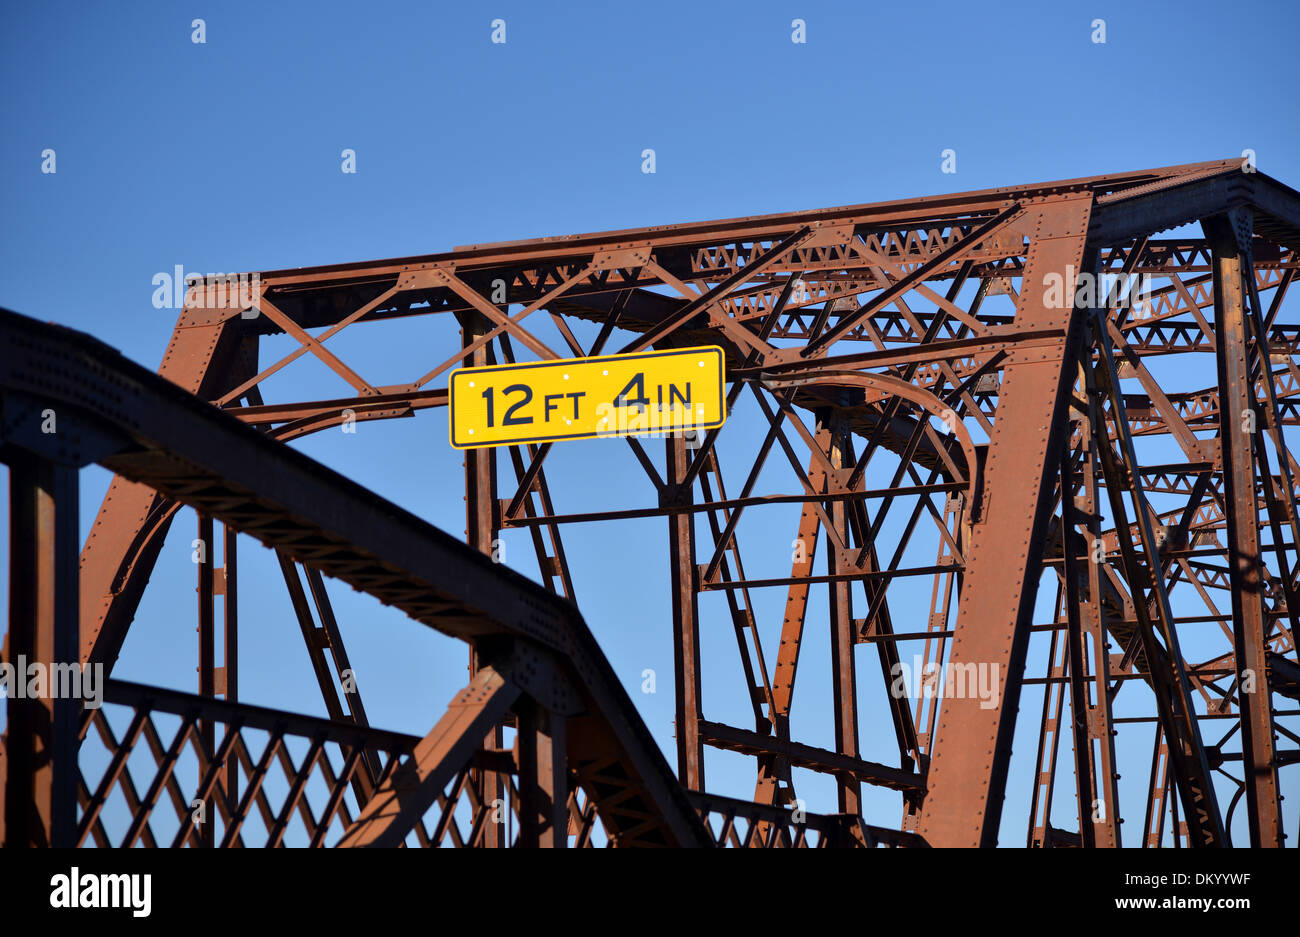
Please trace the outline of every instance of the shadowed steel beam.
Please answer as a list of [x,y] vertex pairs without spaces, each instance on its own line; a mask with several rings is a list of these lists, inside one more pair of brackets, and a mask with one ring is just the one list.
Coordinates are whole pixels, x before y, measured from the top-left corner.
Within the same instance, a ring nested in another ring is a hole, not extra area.
[[1243,241],[1250,241],[1250,213],[1240,211],[1207,219],[1203,224],[1214,254],[1214,289],[1219,387],[1221,397],[1219,438],[1223,468],[1224,503],[1227,511],[1227,537],[1238,694],[1240,708],[1244,770],[1251,846],[1282,847],[1282,832],[1266,640],[1269,631],[1263,600],[1255,463],[1252,445],[1258,408],[1247,355],[1248,333],[1243,292]]
[[[76,467],[60,465],[30,454],[4,453],[9,467],[10,550],[11,566],[6,662],[29,688],[8,697],[5,757],[0,762],[6,772],[3,831],[5,846],[74,846],[77,828],[78,728],[82,697],[73,695],[73,682],[66,669],[78,667],[78,475]],[[31,697],[28,667],[46,674],[45,691]]]
[[854,756],[818,748],[718,723],[701,721],[701,734],[705,741],[717,748],[754,754],[764,754],[783,757],[792,766],[892,789],[906,791],[923,791],[924,779],[916,773],[864,760]]
[[454,698],[443,717],[416,747],[409,762],[399,767],[375,793],[339,843],[340,847],[397,847],[461,768],[481,746],[483,738],[508,710],[519,694],[519,688],[489,666],[482,666],[469,685]]
[[[49,405],[61,406],[66,427],[106,441],[92,457],[111,470],[162,492],[403,610],[414,619],[454,637],[471,640],[489,636],[524,636],[562,656],[601,735],[600,756],[616,766],[625,784],[636,786],[645,817],[633,832],[619,817],[601,817],[629,845],[638,842],[712,844],[702,822],[693,812],[617,676],[574,607],[352,481],[247,426],[86,335],[0,310],[0,389],[8,399],[37,394]],[[240,804],[259,795],[250,785]]]
[[[676,733],[679,781],[692,790],[704,790],[703,748],[698,729],[701,711],[700,645],[698,627],[698,599],[693,515],[686,513],[669,515],[669,554],[674,650]],[[680,484],[688,469],[688,456],[685,437],[678,433],[666,439],[667,485],[664,490],[665,502],[690,503],[693,488]]]

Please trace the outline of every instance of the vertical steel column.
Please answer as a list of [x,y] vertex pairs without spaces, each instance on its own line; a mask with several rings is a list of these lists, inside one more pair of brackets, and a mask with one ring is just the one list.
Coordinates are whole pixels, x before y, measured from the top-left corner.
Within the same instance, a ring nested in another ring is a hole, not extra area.
[[[223,525],[224,535],[223,558],[223,643],[222,691],[226,700],[230,702],[238,702],[238,603],[237,580],[237,532],[228,526]],[[239,773],[237,761],[231,758],[227,764],[224,791],[229,811],[232,815],[237,811],[239,802],[238,793]],[[229,725],[223,730],[228,733],[234,731]]]
[[[1090,332],[1094,340],[1086,378],[1091,422],[1098,437],[1098,449],[1120,556],[1150,683],[1153,688],[1160,719],[1170,743],[1169,751],[1179,796],[1184,800],[1191,840],[1198,846],[1224,845],[1224,831],[1209,763],[1203,742],[1163,574],[1152,522],[1153,513],[1144,494],[1125,403],[1101,309],[1090,313]],[[1116,450],[1104,434],[1107,421],[1114,427]],[[1126,497],[1133,505],[1134,523],[1130,526]],[[1102,407],[1103,400],[1109,407],[1108,414]]]
[[[1213,254],[1213,289],[1216,325],[1216,362],[1218,367],[1220,439],[1239,707],[1251,847],[1281,847],[1282,836],[1267,656],[1268,629],[1265,618],[1259,537],[1259,513],[1252,439],[1258,414],[1249,360],[1242,277],[1249,265],[1250,213],[1239,209],[1230,216],[1216,216],[1201,223]],[[1265,358],[1263,380],[1271,379]]]
[[[66,668],[79,667],[79,590],[78,469],[57,464],[23,453],[10,458],[10,532],[9,663],[16,668],[15,679],[24,683],[7,701],[5,845],[70,847],[74,844],[77,824],[78,724],[83,702],[69,691],[82,685]],[[26,670],[34,665],[45,670],[44,691],[33,698],[28,691],[39,688]]]
[[[834,580],[829,583],[829,611],[834,734],[836,751],[854,758],[858,755],[856,676],[854,657],[856,630],[852,616],[851,583],[847,580]],[[855,463],[847,451],[847,426],[833,413],[818,421],[828,425],[830,432],[829,462],[834,472],[827,475],[827,493],[842,491]],[[860,813],[861,789],[858,780],[842,775],[837,775],[838,812],[855,815]],[[827,535],[827,571],[833,576],[850,571],[854,564],[853,558],[838,549],[828,530]],[[835,499],[828,504],[830,519],[845,545],[849,544],[849,527],[845,500]]]
[[[496,478],[496,450],[490,447],[465,450],[466,541],[472,547],[487,555],[492,556],[499,529],[499,513]],[[475,769],[471,775],[471,782],[488,811],[489,819],[500,814],[492,808],[495,802],[503,799],[503,787],[498,774]],[[488,324],[481,314],[471,310],[461,316],[463,346],[467,346],[488,330]],[[506,845],[503,824],[489,820],[483,828],[483,847],[498,848]],[[488,350],[490,343],[475,350],[464,361],[465,366],[481,366],[489,363]],[[499,750],[503,743],[502,726],[496,725],[484,739],[485,747]],[[480,668],[475,649],[471,646],[469,654],[469,671],[471,680]]]
[[[927,618],[926,631],[934,636],[924,640],[921,670],[913,678],[919,681],[925,673],[941,672],[948,640],[944,633],[948,631],[954,597],[957,593],[960,579],[955,567],[960,559],[959,553],[945,538],[940,538],[935,564],[948,570],[935,576],[931,589],[930,613]],[[913,725],[917,727],[917,748],[914,759],[919,771],[927,774],[939,703],[937,694],[922,691],[917,693],[913,711]],[[950,530],[963,555],[967,545],[965,515],[969,508],[962,494],[950,494],[945,498],[944,525]],[[918,831],[922,812],[921,797],[905,798],[902,828],[908,831]]]
[[1065,600],[1064,607],[1067,623],[1066,637],[1071,717],[1081,843],[1084,848],[1093,848],[1097,845],[1094,821],[1094,772],[1091,755],[1092,745],[1088,730],[1090,708],[1086,683],[1087,665],[1083,650],[1082,600],[1076,563],[1081,541],[1076,532],[1077,514],[1071,450],[1068,446],[1063,450],[1061,463],[1062,525],[1062,545]]
[[1055,846],[1054,837],[1056,831],[1051,822],[1059,748],[1060,728],[1063,706],[1066,668],[1068,659],[1068,643],[1064,640],[1059,626],[1065,617],[1065,580],[1058,586],[1054,619],[1058,627],[1051,632],[1048,656],[1047,681],[1044,688],[1033,791],[1030,807],[1027,844],[1028,848],[1049,848]]
[[952,673],[983,674],[995,695],[989,702],[967,692],[962,699],[944,695],[933,749],[921,822],[921,833],[932,846],[996,846],[1044,540],[1051,514],[1064,432],[1065,402],[1075,377],[1079,319],[1073,308],[1074,282],[1065,283],[1065,297],[1060,307],[1048,302],[1048,276],[1066,278],[1070,270],[1080,271],[1091,210],[1092,195],[1083,194],[1028,200],[1022,229],[1032,233],[1014,320],[1018,328],[1060,328],[1063,337],[1050,348],[1011,352],[1006,363],[984,473],[982,506],[971,506],[973,524],[960,603],[949,662]]
[[[200,512],[198,516],[197,532],[200,543],[200,561],[197,565],[198,621],[198,692],[201,696],[214,697],[216,687],[215,662],[215,567],[214,523],[211,516]],[[202,845],[210,848],[215,845],[215,809],[205,814],[205,822],[200,825],[199,838]],[[212,720],[200,720],[199,736],[208,752],[215,752],[215,728]],[[200,808],[206,811],[209,805],[205,804]]]
[[[817,543],[820,537],[821,521],[813,501],[805,501],[802,506],[791,562],[791,582],[787,589],[781,635],[772,681],[773,704],[772,719],[776,737],[788,741],[790,737],[789,717],[806,615],[809,585],[799,581],[812,575]],[[783,766],[776,757],[759,757],[755,801],[762,803],[777,803],[780,780],[791,781],[788,762]],[[807,475],[813,491],[822,491],[825,485],[825,472],[815,453],[810,453]],[[829,431],[819,426],[814,444],[823,450],[829,447]],[[793,797],[793,788],[785,787],[786,796]]]
[[[1079,609],[1082,617],[1083,659],[1091,662],[1091,698],[1097,702],[1089,708],[1087,723],[1090,764],[1104,815],[1094,823],[1097,847],[1116,848],[1122,846],[1113,725],[1110,701],[1110,680],[1108,642],[1102,598],[1102,563],[1090,561],[1087,566],[1087,591]],[[1082,490],[1073,503],[1079,517],[1084,553],[1092,557],[1101,538],[1101,519],[1098,509],[1096,440],[1089,420],[1085,419],[1078,422],[1082,458],[1079,471]]]
[[516,756],[519,773],[520,799],[520,825],[519,846],[531,848],[566,848],[569,822],[566,758],[566,721],[563,715],[549,711],[532,699],[516,704],[519,726],[516,738]]
[[[467,517],[466,537],[469,545],[487,555],[492,554],[499,527],[496,482],[496,449],[491,447],[465,450],[465,465]],[[487,330],[486,320],[479,313],[469,312],[463,316],[462,343],[467,346]],[[490,363],[488,354],[489,344],[477,349],[466,358],[465,365],[471,367],[482,366]]]
[[[687,511],[668,515],[669,553],[674,644],[675,732],[677,745],[679,781],[692,790],[704,790],[704,762],[699,730],[702,706],[701,699],[700,649],[698,627],[698,598],[693,515]],[[670,434],[666,441],[666,482],[664,494],[665,501],[684,506],[693,502],[693,486],[682,484],[690,465],[684,434]]]
[[1174,789],[1176,787],[1171,752],[1162,726],[1158,724],[1155,737],[1144,832],[1145,848],[1163,848],[1166,817],[1168,817],[1173,848],[1183,848],[1183,840],[1187,832],[1185,823],[1178,820],[1178,798]]

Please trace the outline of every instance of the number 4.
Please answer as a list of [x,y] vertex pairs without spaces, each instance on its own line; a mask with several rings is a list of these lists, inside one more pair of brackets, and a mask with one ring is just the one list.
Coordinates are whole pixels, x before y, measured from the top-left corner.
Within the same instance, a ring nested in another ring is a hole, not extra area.
[[[626,407],[634,406],[643,407],[649,406],[650,400],[645,396],[644,383],[644,372],[637,372],[636,374],[614,400],[615,406]],[[635,389],[638,396],[634,398],[627,396]]]

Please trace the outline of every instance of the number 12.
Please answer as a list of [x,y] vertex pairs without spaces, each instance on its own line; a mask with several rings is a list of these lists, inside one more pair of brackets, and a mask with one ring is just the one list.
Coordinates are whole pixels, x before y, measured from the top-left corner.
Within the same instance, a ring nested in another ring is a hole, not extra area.
[[[517,392],[522,392],[523,397],[508,408],[502,423],[503,426],[530,424],[533,420],[532,416],[526,417],[515,416],[516,411],[525,406],[532,400],[532,389],[526,385],[516,384],[505,388],[503,392],[507,396]],[[488,388],[482,392],[482,397],[487,401],[487,427],[494,427],[494,388]]]

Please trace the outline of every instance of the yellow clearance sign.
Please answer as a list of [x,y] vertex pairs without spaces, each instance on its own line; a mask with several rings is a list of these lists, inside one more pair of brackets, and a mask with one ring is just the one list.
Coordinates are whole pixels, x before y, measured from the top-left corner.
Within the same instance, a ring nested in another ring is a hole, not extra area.
[[717,347],[697,347],[619,355],[466,368],[453,371],[450,380],[450,439],[452,447],[464,449],[496,445],[647,434],[691,428],[708,429],[724,424],[726,416],[723,351]]

